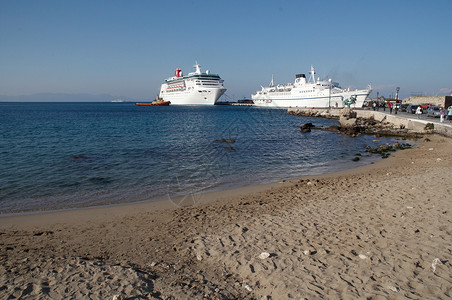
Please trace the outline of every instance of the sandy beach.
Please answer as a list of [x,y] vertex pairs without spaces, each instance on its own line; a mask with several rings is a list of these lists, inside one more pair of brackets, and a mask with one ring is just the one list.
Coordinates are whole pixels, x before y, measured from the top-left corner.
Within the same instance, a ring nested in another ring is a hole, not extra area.
[[451,299],[452,290],[452,140],[439,136],[428,136],[418,147],[397,152],[387,159],[374,164],[338,173],[307,177],[285,182],[151,203],[58,212],[0,218],[0,299],[291,299]]

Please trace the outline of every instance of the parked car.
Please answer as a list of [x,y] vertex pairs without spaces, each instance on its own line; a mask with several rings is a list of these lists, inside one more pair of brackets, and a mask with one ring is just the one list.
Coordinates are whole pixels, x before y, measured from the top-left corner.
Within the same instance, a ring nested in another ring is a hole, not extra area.
[[409,104],[407,108],[406,107],[406,112],[413,114],[415,114],[416,110],[417,109],[419,105],[415,105]]
[[427,110],[427,116],[432,117],[439,117],[440,115],[440,111],[441,107],[443,110],[444,108],[440,106],[430,106]]
[[433,106],[435,105],[431,104],[421,104],[422,109],[426,111],[428,108],[428,107]]
[[409,104],[402,104],[400,107],[400,111],[402,112],[406,112],[407,110],[407,106],[408,108]]

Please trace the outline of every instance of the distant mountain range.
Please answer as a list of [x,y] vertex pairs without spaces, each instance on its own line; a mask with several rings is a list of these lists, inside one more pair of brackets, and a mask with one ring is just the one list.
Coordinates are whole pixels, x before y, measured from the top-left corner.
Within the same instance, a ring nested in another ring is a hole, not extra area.
[[54,93],[37,93],[39,94],[26,95],[12,96],[0,95],[0,102],[110,102],[114,100],[121,100],[126,102],[147,101],[151,99],[135,99],[127,97],[122,97],[114,96],[107,94],[86,94],[82,93],[78,94]]

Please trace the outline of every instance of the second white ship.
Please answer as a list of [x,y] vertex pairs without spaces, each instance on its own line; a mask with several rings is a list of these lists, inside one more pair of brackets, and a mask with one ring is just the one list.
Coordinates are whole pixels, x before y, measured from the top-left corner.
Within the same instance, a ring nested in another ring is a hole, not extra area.
[[176,69],[174,76],[167,79],[165,81],[161,86],[159,97],[166,101],[170,101],[172,105],[214,105],[221,96],[223,95],[226,90],[223,85],[223,81],[218,74],[212,74],[207,70],[205,73],[201,72],[200,66],[197,62],[194,66],[196,72],[192,72],[185,76],[182,73],[181,69]]
[[273,79],[268,87],[261,87],[263,88],[250,96],[253,101],[255,106],[280,107],[294,107],[319,108],[336,107],[340,108],[345,106],[344,101],[355,101],[350,107],[361,108],[365,100],[371,91],[370,85],[367,89],[357,90],[341,89],[339,84],[334,82],[330,79],[326,81],[319,79],[315,80],[315,68],[311,66],[310,79],[307,81],[304,74],[297,74],[294,83],[289,83],[285,85],[274,85]]

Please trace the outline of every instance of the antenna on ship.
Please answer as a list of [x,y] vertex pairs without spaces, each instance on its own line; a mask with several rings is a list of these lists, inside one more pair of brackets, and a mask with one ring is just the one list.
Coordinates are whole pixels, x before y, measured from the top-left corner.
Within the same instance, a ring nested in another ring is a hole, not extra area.
[[201,72],[200,68],[201,66],[197,63],[199,62],[195,61],[195,65],[193,66],[196,70],[195,73],[200,74]]

